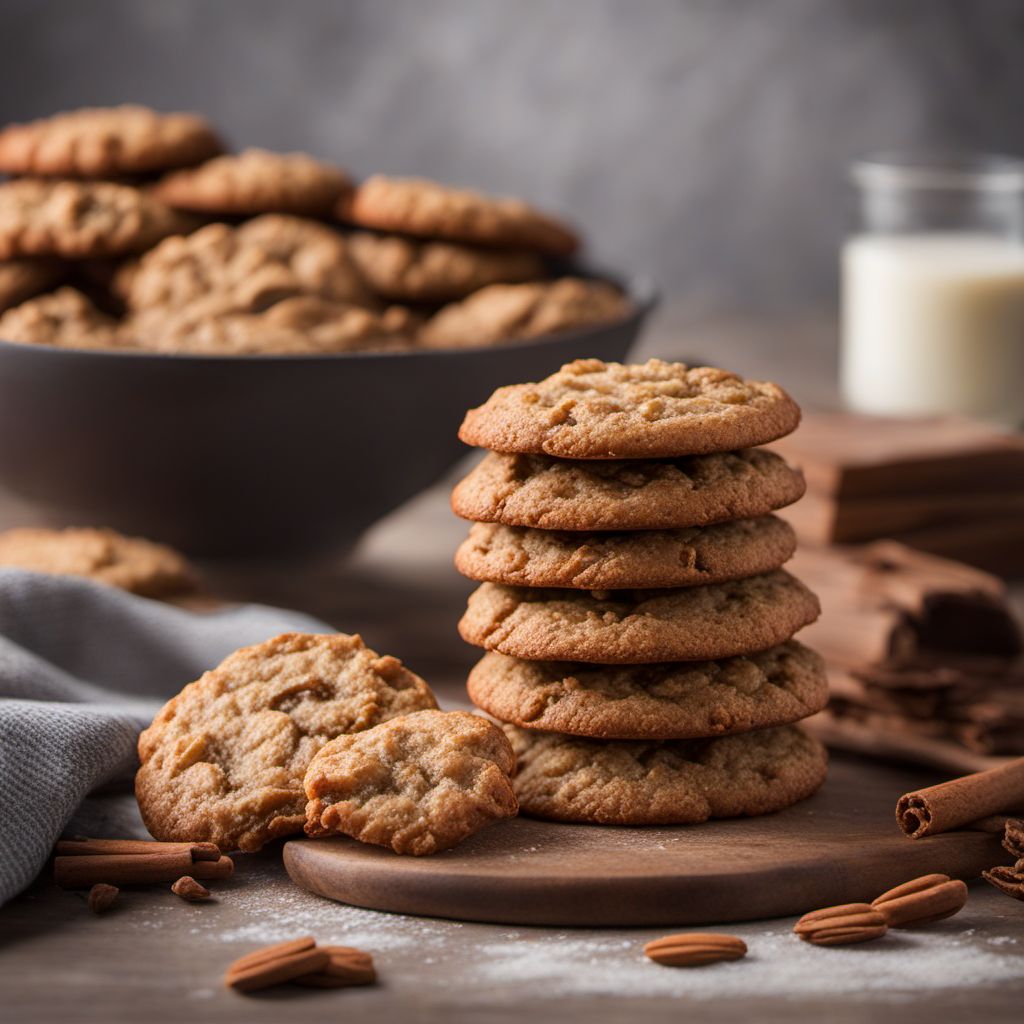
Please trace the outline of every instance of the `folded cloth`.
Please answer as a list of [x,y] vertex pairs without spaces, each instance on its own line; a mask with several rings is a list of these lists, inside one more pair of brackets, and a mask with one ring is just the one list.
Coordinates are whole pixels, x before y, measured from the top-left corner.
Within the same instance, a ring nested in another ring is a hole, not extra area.
[[85,579],[0,569],[0,905],[24,888],[39,873],[58,837],[85,796],[93,789],[134,772],[137,738],[164,701],[236,649],[287,631],[333,632],[326,624],[297,612],[252,605],[199,613],[140,597]]

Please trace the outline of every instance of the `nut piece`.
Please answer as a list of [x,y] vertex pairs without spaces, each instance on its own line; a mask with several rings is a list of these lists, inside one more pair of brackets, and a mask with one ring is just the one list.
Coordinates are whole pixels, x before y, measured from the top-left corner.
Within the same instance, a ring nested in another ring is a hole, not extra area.
[[886,933],[888,927],[884,916],[880,911],[865,903],[853,903],[813,911],[800,918],[793,930],[803,940],[813,944],[827,946],[849,944],[867,941],[881,937]]
[[964,881],[952,879],[944,874],[931,874],[907,882],[884,893],[870,904],[881,913],[889,928],[907,928],[928,924],[952,916],[960,911],[966,903],[968,891]]
[[644,954],[656,963],[667,966],[697,966],[727,960],[738,960],[747,954],[747,945],[737,937],[723,934],[707,933],[686,933],[666,936],[647,943],[644,947]]
[[175,881],[171,887],[171,891],[183,899],[189,901],[199,901],[208,899],[211,895],[209,890],[198,882],[193,877],[185,875]]
[[119,893],[119,888],[105,883],[97,883],[92,886],[87,897],[87,904],[90,910],[97,914],[103,913],[113,905]]
[[377,978],[371,955],[354,947],[338,946],[319,947],[331,957],[327,965],[322,971],[295,978],[293,983],[308,987],[335,988],[373,984]]

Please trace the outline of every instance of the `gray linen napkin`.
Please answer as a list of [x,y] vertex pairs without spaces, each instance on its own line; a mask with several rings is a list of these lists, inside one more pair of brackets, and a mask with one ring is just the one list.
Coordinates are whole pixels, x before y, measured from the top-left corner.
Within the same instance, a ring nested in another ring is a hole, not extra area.
[[164,701],[235,649],[287,631],[333,632],[327,625],[301,613],[253,605],[200,614],[132,595],[88,580],[2,569],[0,573],[0,905],[24,888],[40,871],[56,840],[85,796],[98,786],[130,775],[135,766],[137,737]]

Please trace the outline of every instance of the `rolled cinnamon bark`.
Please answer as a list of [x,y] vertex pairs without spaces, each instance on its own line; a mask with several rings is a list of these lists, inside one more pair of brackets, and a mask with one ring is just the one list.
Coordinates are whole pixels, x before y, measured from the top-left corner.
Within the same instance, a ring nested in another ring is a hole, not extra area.
[[138,855],[170,854],[188,852],[194,861],[216,861],[222,856],[216,844],[205,842],[189,843],[123,839],[77,839],[75,840],[58,840],[55,849],[56,855],[61,856]]
[[896,818],[900,828],[908,836],[916,839],[962,827],[990,815],[1024,812],[1024,757],[1001,766],[959,778],[928,788],[901,796],[896,806]]
[[119,854],[77,856],[57,856],[54,860],[54,880],[58,886],[68,889],[88,888],[100,882],[116,885],[143,885],[167,881],[172,882],[187,873],[198,879],[229,878],[233,869],[233,861],[224,855],[216,861],[193,861],[189,849],[180,852],[160,853],[147,855]]

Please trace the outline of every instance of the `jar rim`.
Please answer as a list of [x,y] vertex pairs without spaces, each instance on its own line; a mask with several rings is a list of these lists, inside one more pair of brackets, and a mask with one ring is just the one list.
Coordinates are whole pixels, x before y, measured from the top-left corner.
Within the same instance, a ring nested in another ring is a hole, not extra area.
[[869,155],[853,162],[850,169],[851,178],[858,186],[883,188],[968,190],[1024,191],[1024,159],[1009,154],[947,151],[889,151]]

